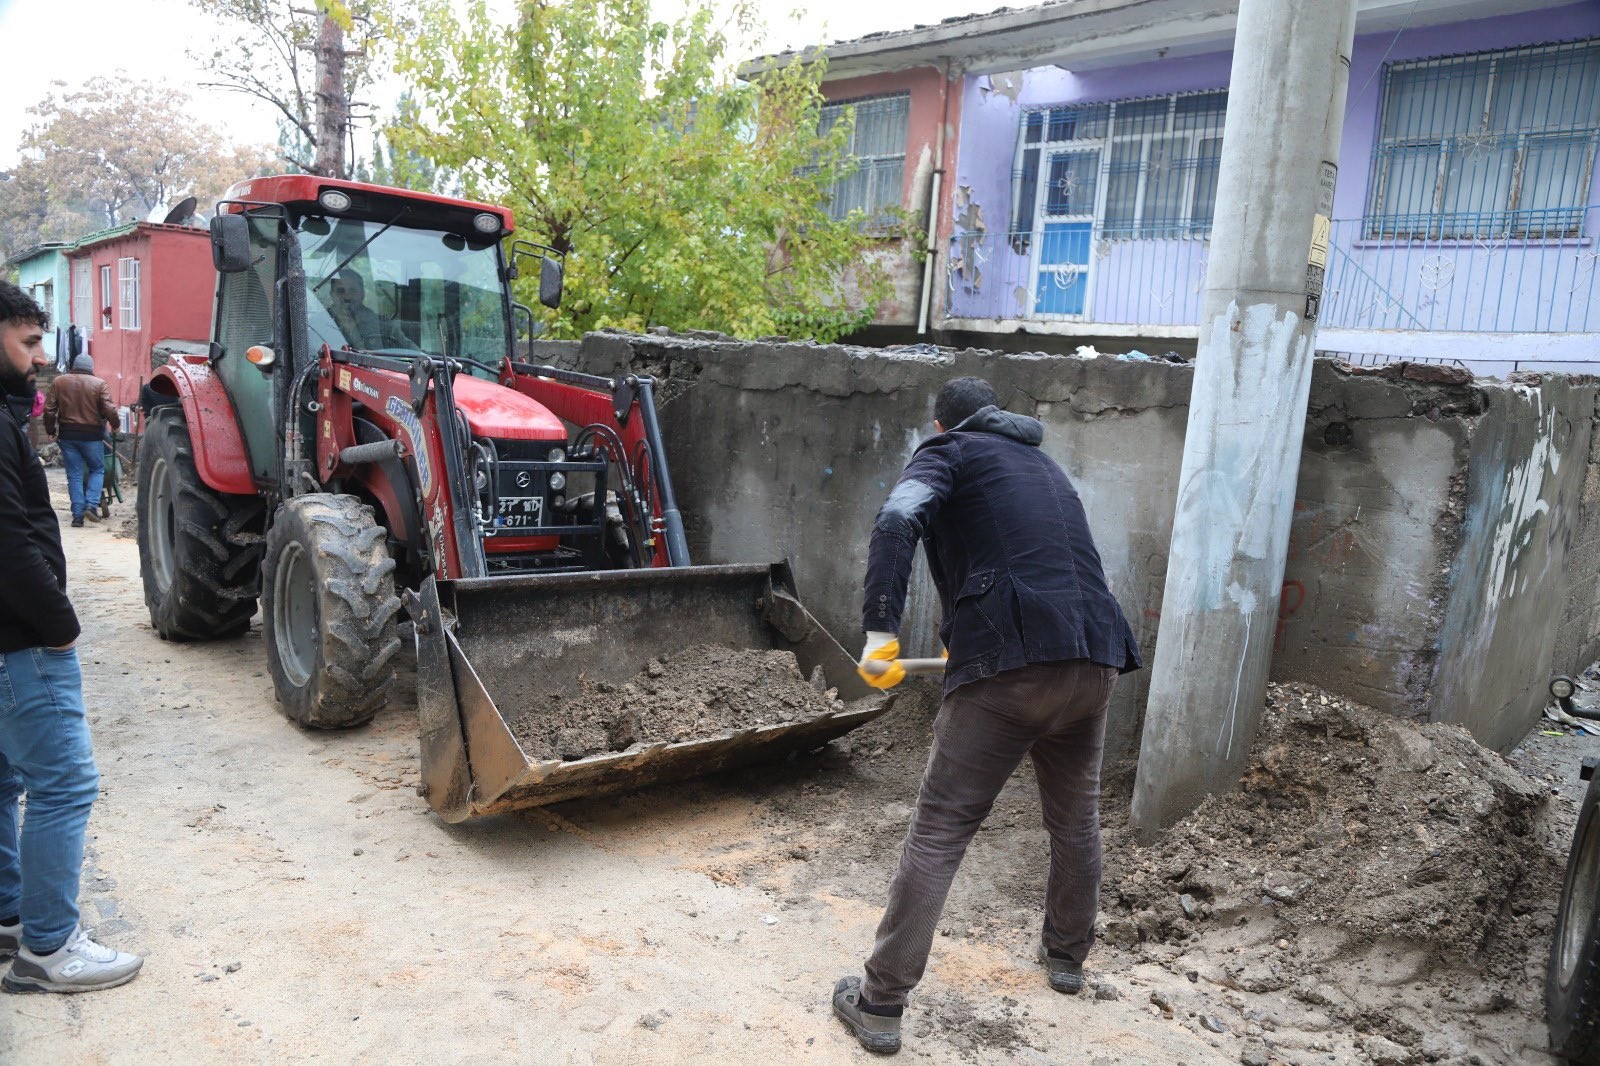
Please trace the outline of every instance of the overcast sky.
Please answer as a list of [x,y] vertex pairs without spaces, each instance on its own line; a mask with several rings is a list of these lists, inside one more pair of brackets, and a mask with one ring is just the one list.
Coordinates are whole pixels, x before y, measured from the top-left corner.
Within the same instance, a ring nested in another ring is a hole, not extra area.
[[[54,79],[76,85],[95,75],[120,76],[169,83],[189,91],[195,102],[191,118],[223,130],[242,142],[276,143],[277,130],[271,109],[240,95],[199,88],[197,73],[186,52],[207,44],[212,28],[183,0],[0,0],[0,39],[6,50],[0,66],[5,76],[0,91],[0,168],[16,161],[19,138],[31,121],[26,109],[45,95]],[[766,20],[774,32],[770,50],[853,37],[995,8],[1000,0],[809,0],[768,0]],[[656,0],[662,11],[682,0]],[[806,5],[796,22],[789,17],[797,5]],[[375,102],[386,104],[380,92]]]

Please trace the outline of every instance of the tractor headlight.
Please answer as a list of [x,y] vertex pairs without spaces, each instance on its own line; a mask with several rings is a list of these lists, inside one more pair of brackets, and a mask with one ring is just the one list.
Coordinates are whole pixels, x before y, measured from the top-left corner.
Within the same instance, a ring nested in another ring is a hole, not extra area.
[[321,192],[318,198],[319,204],[327,211],[337,213],[349,210],[352,205],[352,200],[348,193],[337,189],[328,189]]
[[547,461],[554,463],[560,463],[566,460],[566,454],[563,449],[558,447],[550,450]]
[[473,227],[482,234],[498,234],[502,228],[502,219],[497,215],[486,211],[473,216]]
[[552,474],[549,480],[549,484],[551,489],[558,492],[564,489],[566,485],[566,477],[562,474],[558,472]]

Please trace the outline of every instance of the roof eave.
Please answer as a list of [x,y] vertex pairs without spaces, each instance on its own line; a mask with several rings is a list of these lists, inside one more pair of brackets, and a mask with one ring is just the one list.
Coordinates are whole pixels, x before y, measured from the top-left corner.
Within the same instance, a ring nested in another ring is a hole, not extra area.
[[[827,81],[950,63],[952,69],[969,74],[983,74],[1053,65],[1083,71],[1136,62],[1226,51],[1232,46],[1238,0],[1063,0],[1035,7],[1003,10],[914,29],[880,34],[832,45],[756,58],[740,66],[740,77],[752,78],[794,62],[810,62],[826,54]],[[1357,32],[1370,33],[1532,11],[1571,0],[1359,0]]]

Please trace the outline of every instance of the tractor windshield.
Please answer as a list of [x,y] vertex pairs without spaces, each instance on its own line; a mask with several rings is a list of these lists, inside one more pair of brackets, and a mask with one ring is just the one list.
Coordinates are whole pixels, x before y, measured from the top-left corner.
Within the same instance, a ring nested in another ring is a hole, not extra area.
[[423,352],[497,365],[507,352],[508,335],[496,241],[435,230],[351,219],[310,216],[298,228],[307,287],[307,324],[313,349],[325,342],[332,347],[411,354]]

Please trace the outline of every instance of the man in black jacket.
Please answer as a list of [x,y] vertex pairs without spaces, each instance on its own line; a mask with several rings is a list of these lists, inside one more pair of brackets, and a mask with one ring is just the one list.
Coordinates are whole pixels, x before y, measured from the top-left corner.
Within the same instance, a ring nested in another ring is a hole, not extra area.
[[1107,584],[1078,494],[1064,471],[1039,449],[1044,429],[1038,420],[1002,411],[993,387],[977,377],[948,381],[935,400],[935,435],[920,444],[880,512],[870,542],[863,613],[862,677],[881,688],[903,680],[897,635],[917,544],[922,542],[942,607],[941,637],[948,652],[942,705],[935,722],[933,747],[865,978],[845,977],[834,987],[834,1010],[869,1051],[898,1051],[902,1008],[924,971],[939,918],[960,860],[1004,784],[1025,756],[1032,756],[1052,852],[1039,954],[1052,989],[1072,993],[1083,987],[1082,964],[1093,943],[1101,860],[1098,808],[1099,776],[1106,712],[1116,676],[1142,667],[1135,638]]
[[[99,787],[82,696],[82,677],[75,647],[80,627],[66,593],[65,560],[45,472],[24,431],[34,402],[36,371],[47,364],[41,340],[49,319],[33,299],[8,282],[0,281],[0,549],[6,557],[5,577],[0,582],[0,960],[16,957],[0,984],[14,992],[81,992],[124,984],[140,971],[141,958],[96,944],[79,923],[77,904],[85,828]],[[18,838],[19,797],[27,792],[28,813]]]

